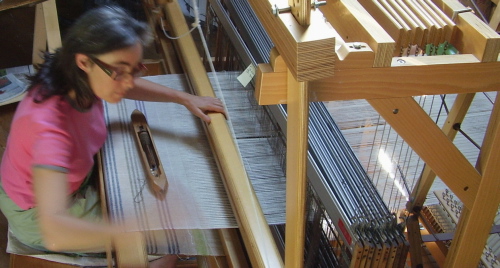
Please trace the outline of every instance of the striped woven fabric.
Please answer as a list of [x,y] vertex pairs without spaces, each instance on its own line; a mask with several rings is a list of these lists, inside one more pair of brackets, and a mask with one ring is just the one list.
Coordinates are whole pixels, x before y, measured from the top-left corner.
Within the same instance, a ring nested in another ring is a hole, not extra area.
[[[238,227],[233,213],[206,136],[203,129],[202,122],[181,105],[170,103],[148,102],[124,100],[117,104],[105,104],[105,115],[109,133],[103,149],[103,157],[108,207],[111,221],[129,225],[131,231],[141,230],[146,232],[149,253],[171,253],[195,255],[218,255],[222,254],[216,229]],[[245,90],[235,82],[235,75],[230,72],[217,75],[228,103],[227,108],[233,121],[234,129],[246,168],[269,224],[279,224],[284,222],[285,180],[277,159],[273,160],[273,151],[265,137],[256,117],[251,110],[252,105],[241,103],[248,100],[249,96],[239,90]],[[132,132],[131,115],[135,109],[140,110],[146,118],[168,180],[168,191],[164,200],[158,200],[150,190],[145,179],[145,172],[139,157],[139,152]],[[146,78],[152,81],[180,90],[185,90],[187,86],[184,75],[163,75]]]
[[[204,242],[213,242],[217,237],[208,229],[229,228],[237,227],[231,208],[200,121],[182,106],[171,103],[139,102],[139,101],[124,100],[117,104],[105,104],[105,115],[108,126],[108,137],[103,150],[103,156],[107,198],[111,220],[118,223],[127,223],[131,231],[140,230],[154,231],[146,236],[150,253],[171,253],[209,255],[220,253],[215,244],[206,246]],[[146,117],[169,183],[165,200],[157,200],[148,187],[136,143],[133,136],[130,115],[134,109],[140,110]],[[185,88],[184,80],[174,76],[167,85],[173,88]]]

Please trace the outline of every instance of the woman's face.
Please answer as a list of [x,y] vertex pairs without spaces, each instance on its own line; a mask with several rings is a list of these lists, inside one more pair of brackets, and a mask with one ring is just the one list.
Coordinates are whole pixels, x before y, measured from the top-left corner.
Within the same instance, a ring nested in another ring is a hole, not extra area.
[[110,103],[117,103],[126,95],[127,91],[134,87],[134,74],[140,70],[143,51],[143,46],[138,42],[136,45],[129,47],[104,54],[99,55],[94,58],[88,56],[89,66],[87,73],[89,80],[89,84],[96,96]]

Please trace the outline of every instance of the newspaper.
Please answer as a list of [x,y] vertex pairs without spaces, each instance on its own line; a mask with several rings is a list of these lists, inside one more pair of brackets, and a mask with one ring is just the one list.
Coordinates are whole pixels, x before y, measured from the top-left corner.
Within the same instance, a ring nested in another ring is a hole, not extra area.
[[23,98],[27,90],[28,85],[27,81],[24,76],[33,72],[33,66],[23,66],[21,67],[17,67],[1,70],[4,72],[0,74],[0,106],[19,101]]

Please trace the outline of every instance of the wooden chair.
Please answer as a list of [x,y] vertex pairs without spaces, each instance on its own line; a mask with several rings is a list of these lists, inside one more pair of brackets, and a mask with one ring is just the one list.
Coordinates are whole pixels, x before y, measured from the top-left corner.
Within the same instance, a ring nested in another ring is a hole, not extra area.
[[61,39],[59,25],[55,0],[4,0],[0,2],[0,11],[31,5],[36,5],[34,35],[32,60],[34,64],[41,63],[42,59],[40,56],[40,51],[52,51],[61,46]]
[[492,0],[492,1],[495,5],[495,7],[490,17],[489,26],[494,30],[498,32],[497,29],[499,28],[500,20],[500,9],[498,6],[498,5],[500,2],[499,0]]

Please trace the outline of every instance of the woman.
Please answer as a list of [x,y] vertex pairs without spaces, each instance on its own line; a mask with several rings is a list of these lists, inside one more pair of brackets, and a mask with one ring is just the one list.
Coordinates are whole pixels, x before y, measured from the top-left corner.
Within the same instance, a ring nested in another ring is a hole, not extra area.
[[124,98],[148,101],[174,102],[182,105],[209,124],[210,119],[205,112],[225,112],[220,100],[208,97],[198,97],[153,83],[138,77],[145,68],[141,63],[143,47],[152,38],[147,25],[133,19],[119,7],[101,7],[88,12],[78,19],[65,35],[62,47],[52,54],[46,53],[44,62],[34,76],[30,78],[31,83],[28,94],[19,104],[12,122],[11,131],[1,165],[0,208],[8,220],[11,232],[23,243],[34,248],[58,252],[102,252],[108,243],[128,243],[120,239],[120,232],[117,228],[100,222],[98,207],[91,203],[92,195],[82,185],[93,166],[93,158],[105,141],[106,129],[104,120],[102,100],[115,104]]

